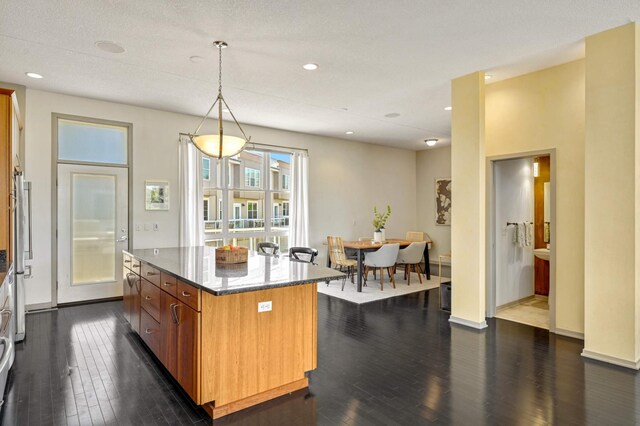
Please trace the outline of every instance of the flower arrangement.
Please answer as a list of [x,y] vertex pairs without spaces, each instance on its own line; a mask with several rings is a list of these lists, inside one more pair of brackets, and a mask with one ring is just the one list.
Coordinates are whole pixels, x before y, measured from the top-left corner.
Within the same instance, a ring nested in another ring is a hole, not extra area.
[[388,219],[389,219],[391,213],[391,209],[390,205],[387,205],[386,213],[381,213],[377,211],[377,207],[374,206],[373,212],[374,212],[373,226],[374,226],[376,232],[377,232],[384,228]]

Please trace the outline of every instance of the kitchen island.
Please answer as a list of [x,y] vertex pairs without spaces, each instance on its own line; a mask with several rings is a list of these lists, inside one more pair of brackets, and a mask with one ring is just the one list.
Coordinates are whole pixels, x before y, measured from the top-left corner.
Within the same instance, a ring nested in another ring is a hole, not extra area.
[[328,268],[290,260],[286,257],[263,256],[250,252],[247,264],[216,265],[214,248],[205,247],[184,247],[124,251],[123,263],[124,314],[130,325],[191,398],[215,419],[308,386],[307,373],[316,368],[317,358],[317,282],[344,277],[342,273]]

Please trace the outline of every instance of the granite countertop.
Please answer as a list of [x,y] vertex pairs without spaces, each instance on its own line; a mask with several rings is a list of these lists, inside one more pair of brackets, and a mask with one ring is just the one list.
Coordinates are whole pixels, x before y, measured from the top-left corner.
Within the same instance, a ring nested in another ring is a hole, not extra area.
[[184,247],[128,250],[123,251],[138,259],[150,264],[164,272],[174,275],[193,285],[216,296],[324,281],[344,277],[343,273],[329,268],[291,260],[286,256],[273,257],[261,255],[250,251],[247,263],[231,265],[216,265],[214,247],[200,246],[198,247]]

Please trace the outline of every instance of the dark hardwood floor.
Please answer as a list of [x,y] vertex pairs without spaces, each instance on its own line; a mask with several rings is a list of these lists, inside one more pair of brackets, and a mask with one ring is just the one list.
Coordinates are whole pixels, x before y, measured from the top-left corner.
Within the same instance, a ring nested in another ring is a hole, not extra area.
[[[546,331],[502,320],[491,320],[487,330],[481,332],[450,325],[446,314],[437,309],[437,289],[360,306],[318,294],[318,369],[311,374],[310,394],[298,393],[263,404],[216,421],[213,425],[412,425],[429,424],[480,425],[631,425],[640,423],[640,382],[636,372],[580,358],[581,341],[550,334]],[[178,388],[145,348],[138,337],[131,333],[121,313],[122,301],[62,308],[58,311],[29,315],[27,319],[27,341],[17,346],[17,354],[2,412],[3,425],[96,424],[149,425],[202,425],[212,423]]]

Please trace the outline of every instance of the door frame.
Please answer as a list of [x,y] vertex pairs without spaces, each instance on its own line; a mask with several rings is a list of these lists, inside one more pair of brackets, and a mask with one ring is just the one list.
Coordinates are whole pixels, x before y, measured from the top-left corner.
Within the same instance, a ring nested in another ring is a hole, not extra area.
[[491,318],[495,316],[496,310],[496,256],[495,251],[496,239],[495,234],[496,230],[495,221],[496,214],[495,197],[494,165],[497,161],[542,156],[550,156],[550,178],[551,222],[550,231],[552,236],[550,244],[551,254],[550,258],[549,303],[549,332],[556,333],[556,255],[557,221],[556,210],[557,206],[556,199],[556,185],[557,173],[556,166],[557,156],[555,147],[550,149],[520,152],[486,157],[486,236],[485,240],[486,260],[486,290],[485,294],[486,308],[485,316]]
[[[131,123],[80,116],[57,113],[52,113],[51,117],[52,129],[51,174],[51,281],[51,307],[58,306],[57,282],[58,278],[58,196],[57,192],[58,180],[58,164],[72,164],[98,166],[117,167],[128,169],[127,178],[128,195],[127,199],[128,207],[127,211],[128,217],[127,221],[128,225],[128,238],[127,249],[131,249],[134,246],[133,241],[134,237],[133,218],[133,200],[132,196],[133,190],[133,163],[132,159],[133,153],[133,124]],[[127,164],[97,163],[92,162],[58,161],[58,119],[65,119],[97,124],[117,126],[127,128]]]

